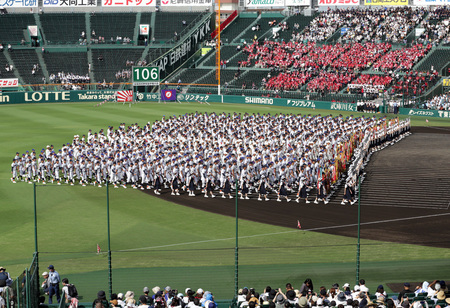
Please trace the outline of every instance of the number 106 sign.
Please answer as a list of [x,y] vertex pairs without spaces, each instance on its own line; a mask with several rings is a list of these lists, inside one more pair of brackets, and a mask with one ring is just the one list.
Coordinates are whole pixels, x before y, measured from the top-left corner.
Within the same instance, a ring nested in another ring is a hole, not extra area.
[[135,65],[132,69],[133,73],[133,86],[145,86],[158,85],[160,82],[159,67],[135,67]]

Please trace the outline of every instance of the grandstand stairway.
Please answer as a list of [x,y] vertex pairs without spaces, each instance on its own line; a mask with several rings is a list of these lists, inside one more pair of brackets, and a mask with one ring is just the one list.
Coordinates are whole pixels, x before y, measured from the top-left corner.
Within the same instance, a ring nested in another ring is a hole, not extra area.
[[[412,135],[395,144],[373,154],[365,169],[364,180],[361,185],[361,206],[368,207],[389,207],[437,209],[448,209],[450,204],[450,195],[448,191],[450,184],[450,166],[448,162],[450,154],[447,150],[450,146],[450,139],[447,135],[424,133],[413,133]],[[330,202],[337,204],[343,199],[343,187]],[[450,133],[450,129],[445,132]]]
[[42,52],[38,49],[36,49],[37,59],[38,57],[39,62],[39,66],[40,66],[43,73],[46,81],[48,82],[49,80],[49,74],[46,63],[45,62]]
[[[14,77],[19,79],[19,83],[23,85],[24,84],[26,84],[23,79],[20,75],[15,64],[10,55],[8,51],[3,51],[1,54],[4,56],[8,64],[13,65],[13,72],[7,73],[5,70],[2,74],[2,77],[5,78],[12,78]],[[1,65],[0,69],[4,70],[4,67],[2,62],[2,67]],[[1,57],[0,59],[1,61]]]

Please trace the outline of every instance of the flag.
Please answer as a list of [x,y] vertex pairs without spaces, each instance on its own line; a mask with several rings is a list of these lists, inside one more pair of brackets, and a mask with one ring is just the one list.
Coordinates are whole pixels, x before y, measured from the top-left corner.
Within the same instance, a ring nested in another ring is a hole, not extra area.
[[161,90],[161,100],[164,101],[176,101],[177,97],[177,94],[176,90]]
[[300,230],[301,229],[301,225],[298,219],[297,222],[297,226]]
[[101,249],[98,243],[97,246],[97,253],[98,255],[101,251]]
[[117,91],[116,95],[117,99],[117,102],[132,102],[133,100],[133,91],[131,90],[120,90],[122,91]]

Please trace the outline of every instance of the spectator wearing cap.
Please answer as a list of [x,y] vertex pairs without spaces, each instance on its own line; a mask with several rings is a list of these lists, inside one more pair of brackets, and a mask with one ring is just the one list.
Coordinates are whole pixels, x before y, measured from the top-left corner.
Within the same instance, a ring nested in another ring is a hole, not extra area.
[[284,308],[284,305],[287,299],[285,294],[284,294],[280,288],[279,288],[277,293],[274,299],[275,305],[276,308]]
[[292,305],[295,305],[298,301],[295,291],[291,289],[292,290],[287,291],[286,294],[287,301]]
[[170,293],[172,290],[170,286],[166,286],[163,293],[164,295],[164,296],[166,303],[169,299]]
[[406,294],[413,293],[413,292],[410,288],[410,284],[409,282],[405,282],[403,288],[403,290],[399,292],[398,297],[400,298],[404,298],[402,297]]
[[60,300],[60,293],[59,284],[61,280],[59,274],[55,269],[53,265],[49,265],[48,267],[49,273],[48,281],[49,285],[49,293],[48,291],[49,297],[49,301],[48,299],[49,304],[53,304],[52,299],[53,295],[56,295],[57,301],[59,304]]
[[132,291],[127,291],[125,295],[125,305],[128,306],[133,306],[131,307],[135,306],[136,302],[136,300],[134,298],[134,292]]
[[[201,299],[203,298],[204,290],[200,288],[199,288],[196,293],[195,298]],[[248,288],[247,291],[248,293]]]
[[152,297],[149,296],[149,293],[150,291],[148,287],[144,287],[143,289],[143,293],[145,294],[143,294],[146,298],[146,302],[147,304],[151,304],[152,302]]
[[347,299],[345,294],[343,293],[345,292],[339,292],[337,296],[336,297],[336,305],[346,305],[347,303]]
[[43,284],[42,282],[41,287],[43,290],[44,294],[48,295],[49,289],[49,282],[48,278],[49,276],[48,272],[43,272],[42,275],[44,279]]
[[97,298],[93,301],[92,308],[96,308],[97,306],[104,307],[109,307],[109,304],[106,298],[106,294],[105,291],[101,290],[97,292]]
[[118,293],[117,296],[117,305],[121,307],[124,307],[125,306],[125,302],[123,301],[123,297],[124,297],[123,293]]

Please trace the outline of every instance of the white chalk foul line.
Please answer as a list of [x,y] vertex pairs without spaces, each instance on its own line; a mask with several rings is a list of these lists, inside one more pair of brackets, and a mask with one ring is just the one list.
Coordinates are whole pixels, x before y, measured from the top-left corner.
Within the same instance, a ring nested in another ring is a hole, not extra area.
[[[230,238],[214,239],[208,240],[189,242],[177,243],[165,245],[145,247],[129,249],[114,251],[117,252],[129,252],[143,250],[147,250],[161,248],[166,248],[170,247],[187,245],[203,243],[225,241],[230,240],[234,240],[235,236]],[[237,237],[240,239],[252,238],[257,237],[275,235],[283,234],[292,233],[300,231],[318,231],[330,229],[344,228],[357,226],[359,224],[355,223],[354,224],[338,225],[334,226],[320,227],[308,229],[292,230],[288,231],[269,233],[244,236]],[[386,223],[396,222],[408,220],[420,219],[437,217],[450,215],[450,213],[443,213],[439,214],[435,214],[419,216],[402,218],[391,219],[368,222],[361,223],[361,225],[368,225]]]

